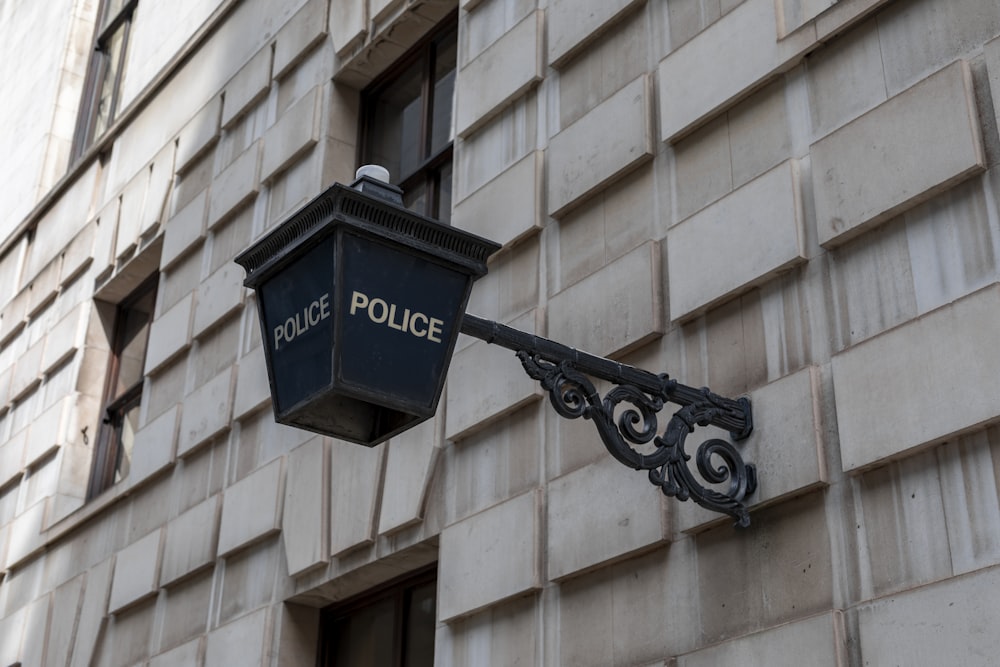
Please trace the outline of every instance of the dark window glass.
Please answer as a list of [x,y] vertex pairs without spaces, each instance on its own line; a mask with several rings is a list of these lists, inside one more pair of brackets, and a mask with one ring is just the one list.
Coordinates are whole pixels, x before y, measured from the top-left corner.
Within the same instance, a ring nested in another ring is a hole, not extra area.
[[378,164],[388,168],[393,182],[404,189],[404,203],[412,210],[445,222],[450,222],[453,136],[452,114],[457,58],[457,34],[453,17],[369,87],[363,94],[363,115],[360,163],[365,164]]
[[101,6],[96,34],[73,144],[73,159],[77,158],[97,139],[105,132],[115,119],[124,72],[129,34],[137,0],[104,0]]
[[320,657],[318,663],[319,667],[433,667],[436,608],[436,574],[433,569],[389,585],[350,601],[325,608],[321,615]]
[[157,278],[155,274],[117,306],[111,348],[112,354],[107,376],[103,419],[94,454],[87,498],[92,498],[127,476],[129,471],[142,396],[144,366],[150,326],[152,321],[155,303]]

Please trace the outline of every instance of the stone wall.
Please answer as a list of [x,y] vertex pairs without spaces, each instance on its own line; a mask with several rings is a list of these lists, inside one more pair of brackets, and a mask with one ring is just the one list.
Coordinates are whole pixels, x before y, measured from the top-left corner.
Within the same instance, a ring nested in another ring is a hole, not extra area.
[[[38,197],[28,184],[0,262],[0,665],[300,665],[315,661],[318,609],[437,562],[436,665],[802,665],[990,663],[1000,609],[989,592],[1000,572],[1000,358],[995,341],[1000,333],[1000,12],[993,0],[244,0],[182,6],[175,33],[146,41],[127,105],[104,153],[63,168],[58,189]],[[370,450],[273,423],[254,298],[232,258],[328,185],[351,180],[357,155],[359,91],[452,11],[458,11],[459,49],[454,124],[453,224],[505,244],[473,291],[469,312],[753,403],[755,431],[740,447],[760,475],[748,530],[692,504],[664,498],[645,477],[610,459],[590,421],[561,419],[510,352],[460,338],[438,414],[412,430]],[[108,309],[154,271],[160,278],[132,469],[126,480],[84,502],[108,355]],[[165,19],[162,3],[140,1],[136,34]],[[57,31],[68,59],[72,21],[95,8],[82,0]]]

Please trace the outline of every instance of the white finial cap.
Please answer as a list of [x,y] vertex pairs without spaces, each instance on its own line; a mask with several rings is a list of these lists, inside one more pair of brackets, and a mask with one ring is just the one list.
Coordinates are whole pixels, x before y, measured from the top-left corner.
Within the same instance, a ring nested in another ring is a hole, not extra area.
[[357,179],[366,176],[384,183],[390,183],[390,176],[389,172],[386,168],[379,165],[363,165],[357,169],[355,177]]

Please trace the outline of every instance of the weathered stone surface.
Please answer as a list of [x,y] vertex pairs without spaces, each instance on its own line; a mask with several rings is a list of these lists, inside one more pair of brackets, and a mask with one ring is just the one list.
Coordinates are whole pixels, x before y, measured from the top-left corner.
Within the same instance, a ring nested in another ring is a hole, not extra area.
[[67,443],[68,439],[67,430],[74,421],[73,413],[76,402],[76,396],[69,396],[58,401],[39,415],[38,419],[30,425],[25,451],[25,466],[29,467],[57,448]]
[[64,251],[60,279],[60,287],[65,287],[79,276],[93,261],[94,244],[97,230],[96,222],[91,221],[68,243]]
[[548,207],[550,216],[559,217],[590,195],[653,157],[651,118],[651,84],[648,76],[644,75],[627,85],[574,123],[551,138],[547,152],[548,182]]
[[366,33],[366,3],[355,0],[333,0],[329,14],[329,32],[331,36],[334,48],[338,55],[343,55],[348,49],[356,44]]
[[[458,440],[491,421],[510,413],[539,398],[541,393],[538,383],[527,376],[508,350],[482,341],[477,342],[454,353],[448,376],[447,409],[445,413],[447,440]],[[515,329],[541,335],[543,331],[543,310],[535,309],[508,323]],[[484,386],[483,377],[490,377],[490,382]]]
[[376,524],[376,508],[382,485],[383,457],[385,453],[385,445],[367,448],[334,439],[330,444],[331,449],[330,504],[330,547],[332,555],[337,556],[359,547],[370,544],[375,538]]
[[[58,365],[72,357],[84,343],[86,334],[87,318],[93,312],[89,303],[81,303],[72,310],[49,330],[45,347],[41,361],[41,370],[43,374],[50,372]],[[0,405],[4,396],[4,388],[0,385]]]
[[985,162],[969,68],[966,62],[959,60],[812,145],[810,150],[819,242],[827,246],[838,244],[985,169]]
[[835,34],[846,31],[847,28],[859,22],[872,14],[883,5],[887,4],[891,0],[838,0],[830,9],[816,19],[817,38],[824,40]]
[[34,318],[55,298],[59,283],[59,277],[60,261],[53,261],[40,270],[37,275],[33,278],[29,287],[29,298],[26,313],[29,318]]
[[[490,239],[504,245],[513,244],[522,238],[540,230],[542,225],[541,214],[542,176],[544,152],[534,151],[509,167],[493,179],[455,205],[452,215],[452,225]],[[510,197],[511,193],[518,193],[517,197]]]
[[662,286],[659,245],[655,242],[648,242],[550,298],[548,307],[549,319],[549,337],[562,343],[602,356],[620,355],[661,335],[663,330]]
[[[0,448],[0,486],[5,486],[8,482],[21,473],[24,467],[24,452],[27,439],[28,428],[23,428],[16,434],[10,437]],[[0,550],[0,558],[4,554]]]
[[381,535],[393,533],[420,522],[423,517],[427,491],[440,454],[440,444],[438,440],[439,418],[431,418],[418,426],[391,439],[387,446],[386,479],[393,481],[383,487],[377,532]]
[[839,667],[844,666],[848,648],[842,612],[834,611],[805,620],[799,621],[735,639],[675,658],[677,667],[714,667],[745,664],[749,658],[754,664],[776,665],[794,663],[807,656],[810,664],[819,667]]
[[36,387],[40,381],[41,361],[45,343],[44,339],[33,344],[16,360],[10,393],[11,399],[16,401],[22,398]]
[[329,470],[324,439],[317,437],[291,451],[287,458],[288,471],[285,492],[282,526],[282,536],[289,576],[294,576],[327,562],[329,554],[328,528],[329,524],[326,496],[329,485]]
[[222,171],[213,181],[210,193],[208,225],[209,229],[213,228],[241,206],[253,200],[259,191],[260,155],[262,142],[258,140],[248,148]]
[[645,477],[608,456],[597,463],[585,467],[549,482],[547,489],[547,545],[548,579],[556,581],[623,558],[665,542],[668,536],[662,494],[650,493],[651,489],[645,482]]
[[966,656],[972,662],[988,664],[1000,649],[1000,638],[987,628],[996,617],[994,592],[1000,581],[1000,569],[993,567],[970,575],[950,579],[909,592],[883,598],[860,605],[858,614],[860,652],[870,664],[943,664],[954,661],[956,656]]
[[183,174],[210,148],[214,146],[219,137],[222,106],[222,96],[215,96],[204,106],[192,116],[178,133],[175,160],[176,173]]
[[145,365],[145,375],[154,374],[163,367],[189,348],[191,343],[191,327],[195,301],[195,293],[191,291],[152,322],[147,345]]
[[144,482],[173,463],[176,448],[180,411],[180,406],[176,405],[143,426],[137,433],[128,478],[128,484],[133,487]]
[[[438,583],[438,618],[445,622],[475,612],[513,597],[526,594],[540,587],[540,496],[533,490],[444,528],[440,538],[440,573]],[[490,572],[490,577],[484,579],[483,572]]]
[[163,243],[161,254],[161,269],[168,270],[178,264],[180,260],[204,241],[206,233],[206,216],[208,200],[208,190],[204,189],[198,194],[171,218],[167,222],[164,228]]
[[284,473],[284,459],[276,459],[225,489],[218,541],[218,556],[225,556],[277,532],[281,526]]
[[581,3],[576,0],[555,0],[548,6],[548,62],[553,66],[558,68],[604,30],[627,13],[642,4],[642,0],[591,0]]
[[273,77],[277,80],[283,78],[314,47],[327,35],[327,12],[329,0],[310,0],[283,25],[275,37],[273,65]]
[[219,534],[221,495],[215,495],[184,512],[167,523],[165,528],[161,582],[163,586],[168,586],[214,563],[215,559]]
[[268,609],[264,608],[241,617],[214,630],[208,634],[205,653],[205,665],[237,664],[250,666],[264,664],[265,647],[270,644],[271,633]]
[[998,123],[1000,123],[1000,36],[987,43],[983,49],[985,58],[987,65],[993,104]]
[[269,380],[262,346],[257,346],[251,352],[240,359],[234,404],[234,419],[240,419],[260,408],[271,401]]
[[118,613],[130,606],[156,593],[159,581],[162,530],[155,530],[145,537],[138,540],[117,553],[108,608],[108,613]]
[[293,105],[264,134],[260,176],[262,181],[266,182],[270,180],[279,172],[292,164],[316,144],[320,135],[321,103],[321,87],[316,86]]
[[265,95],[270,85],[272,53],[270,48],[264,48],[256,53],[225,86],[221,122],[222,128],[228,128]]
[[[658,78],[661,140],[672,142],[780,72],[791,68],[815,41],[815,28],[809,25],[785,40],[777,40],[774,0],[747,0],[672,53],[659,63]],[[713,85],[700,85],[710,80]]]
[[214,436],[229,428],[235,372],[235,368],[228,368],[185,397],[178,443],[178,456],[184,456]]
[[838,0],[778,0],[776,4],[777,28],[778,38],[782,39],[818,16],[837,3]]
[[198,286],[191,333],[195,338],[202,337],[205,333],[243,307],[244,289],[243,285],[244,271],[239,265],[230,262],[223,265]]
[[203,639],[196,639],[186,643],[152,657],[148,663],[148,667],[192,667],[202,664],[199,659],[202,654],[201,646],[203,643]]
[[[832,357],[832,367],[837,399],[836,410],[844,470],[854,470],[905,454],[918,447],[931,444],[996,419],[995,395],[1000,394],[1000,358],[996,353],[1000,288],[991,286],[848,349]],[[940,410],[942,397],[961,396],[961,400],[949,401],[947,410]],[[872,396],[891,396],[892,400],[872,400]]]
[[805,261],[803,216],[797,163],[788,161],[754,180],[669,230],[667,240],[669,301],[671,320],[689,317],[741,291],[764,282],[792,266]]
[[[466,136],[495,115],[495,112],[542,79],[542,29],[544,12],[538,10],[529,15],[460,70],[457,78],[455,122],[458,136]],[[483,87],[482,82],[488,80],[491,85]]]

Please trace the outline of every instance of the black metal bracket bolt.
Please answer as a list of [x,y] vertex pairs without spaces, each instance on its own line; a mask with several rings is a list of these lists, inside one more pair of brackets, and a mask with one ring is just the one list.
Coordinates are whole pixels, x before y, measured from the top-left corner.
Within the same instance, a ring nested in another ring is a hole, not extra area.
[[[728,430],[733,440],[739,441],[749,437],[753,427],[750,401],[746,398],[731,399],[714,394],[707,388],[694,388],[681,384],[664,374],[658,375],[568,347],[554,341],[465,313],[461,328],[462,333],[515,351],[528,375],[541,383],[557,413],[568,419],[583,418],[593,421],[606,448],[615,459],[637,470],[648,470],[649,480],[666,495],[693,502],[707,509],[735,517],[737,526],[748,527],[750,522],[744,499],[755,492],[757,484],[755,465],[744,463],[738,449],[730,442],[716,438],[705,441],[697,449],[695,460],[700,478],[710,484],[727,485],[723,491],[703,485],[688,466],[691,457],[684,449],[686,437],[698,426],[712,425]],[[672,417],[660,436],[657,415],[667,402],[682,406]],[[602,397],[587,375],[608,381],[616,385]],[[645,454],[635,448],[653,442],[653,449]],[[717,468],[713,464],[714,458],[722,463]]]

